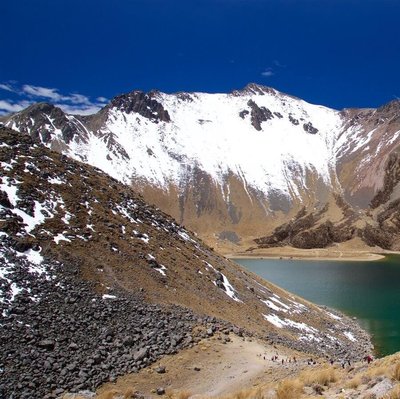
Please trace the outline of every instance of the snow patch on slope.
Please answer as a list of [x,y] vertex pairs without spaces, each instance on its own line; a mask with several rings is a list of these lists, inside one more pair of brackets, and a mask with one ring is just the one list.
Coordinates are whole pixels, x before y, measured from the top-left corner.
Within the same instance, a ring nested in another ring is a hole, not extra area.
[[272,324],[279,328],[289,327],[306,332],[311,333],[318,333],[318,330],[314,328],[309,326],[303,322],[302,323],[298,322],[296,322],[287,318],[283,319],[282,319],[275,314],[272,314],[268,315],[263,315],[264,318]]
[[[155,123],[136,113],[127,114],[115,108],[110,108],[105,126],[97,133],[86,131],[85,140],[73,141],[70,145],[69,155],[94,165],[121,181],[128,183],[133,179],[142,179],[165,190],[172,184],[178,187],[196,168],[207,173],[222,190],[227,177],[232,173],[242,180],[245,191],[252,188],[267,195],[278,192],[288,197],[300,197],[300,190],[307,187],[306,177],[307,171],[316,172],[327,185],[331,184],[331,173],[334,168],[333,146],[336,131],[341,122],[339,113],[330,109],[310,104],[275,92],[275,94],[234,96],[229,94],[217,94],[195,93],[191,95],[193,101],[183,101],[176,95],[158,94],[157,99],[169,113],[172,121]],[[262,130],[258,131],[252,126],[249,114],[243,119],[239,115],[242,110],[249,110],[248,100],[255,101],[259,107],[265,107],[275,114],[273,119],[261,123]],[[315,134],[307,133],[302,126],[309,122],[319,131]],[[298,120],[297,126],[289,120],[288,115]]]

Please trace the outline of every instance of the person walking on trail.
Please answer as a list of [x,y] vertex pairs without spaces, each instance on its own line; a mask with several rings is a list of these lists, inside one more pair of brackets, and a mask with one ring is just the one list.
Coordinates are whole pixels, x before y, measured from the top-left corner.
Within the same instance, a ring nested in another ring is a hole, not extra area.
[[369,364],[371,363],[373,359],[371,355],[368,355],[364,357],[363,360],[367,362]]

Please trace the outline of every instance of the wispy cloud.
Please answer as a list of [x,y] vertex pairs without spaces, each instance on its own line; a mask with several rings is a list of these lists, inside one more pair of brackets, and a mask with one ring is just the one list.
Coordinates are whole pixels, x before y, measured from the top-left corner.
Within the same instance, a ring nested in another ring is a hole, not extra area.
[[268,67],[270,68],[267,68],[260,74],[265,77],[270,77],[274,75],[275,75],[275,74],[272,68]]
[[275,59],[275,60],[272,61],[272,66],[267,66],[269,67],[264,68],[263,72],[261,72],[261,75],[264,77],[271,77],[275,75],[279,72],[280,69],[285,68],[286,68],[286,65],[282,64],[280,61]]
[[25,100],[19,102],[15,102],[8,100],[0,100],[0,115],[7,115],[5,114],[21,111],[33,103]]
[[282,68],[286,68],[286,65],[282,64],[279,60],[274,60],[273,62],[276,67]]
[[14,91],[11,85],[9,84],[0,84],[0,89],[11,92],[15,92]]
[[105,104],[90,104],[86,105],[82,104],[73,105],[67,104],[63,103],[65,104],[53,104],[56,106],[60,108],[65,112],[68,114],[91,115],[99,111]]
[[62,99],[62,97],[57,91],[57,89],[51,88],[47,88],[38,86],[28,85],[23,85],[22,88],[23,93],[31,97],[37,97],[46,98],[50,99],[54,101],[58,101]]
[[109,100],[104,97],[99,97],[92,101],[88,96],[78,93],[74,93],[66,94],[60,93],[59,89],[25,84],[21,86],[13,82],[0,83],[0,90],[10,93],[14,93],[15,99],[5,98],[1,99],[1,92],[0,95],[0,114],[3,115],[12,112],[17,112],[25,108],[35,102],[47,101],[61,108],[65,112],[72,114],[77,114],[86,115],[95,113],[101,109]]

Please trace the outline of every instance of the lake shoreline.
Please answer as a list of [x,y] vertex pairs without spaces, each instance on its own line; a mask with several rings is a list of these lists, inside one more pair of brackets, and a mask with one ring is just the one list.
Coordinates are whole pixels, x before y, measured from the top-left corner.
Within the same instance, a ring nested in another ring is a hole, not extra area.
[[304,249],[306,250],[285,247],[277,248],[259,249],[251,251],[224,254],[225,257],[232,260],[237,259],[263,259],[286,260],[298,260],[321,261],[375,261],[385,259],[386,256],[391,255],[399,255],[400,252],[379,250],[379,252],[357,251],[326,249]]

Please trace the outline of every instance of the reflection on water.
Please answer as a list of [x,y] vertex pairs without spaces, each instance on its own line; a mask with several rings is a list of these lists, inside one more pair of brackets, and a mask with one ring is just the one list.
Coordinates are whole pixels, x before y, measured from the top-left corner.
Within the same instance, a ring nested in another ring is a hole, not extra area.
[[371,333],[377,351],[382,355],[393,353],[400,350],[400,256],[392,256],[383,260],[371,262],[316,261],[292,260],[240,259],[235,261],[264,278],[315,303],[339,309],[349,315],[357,318],[362,327]]

